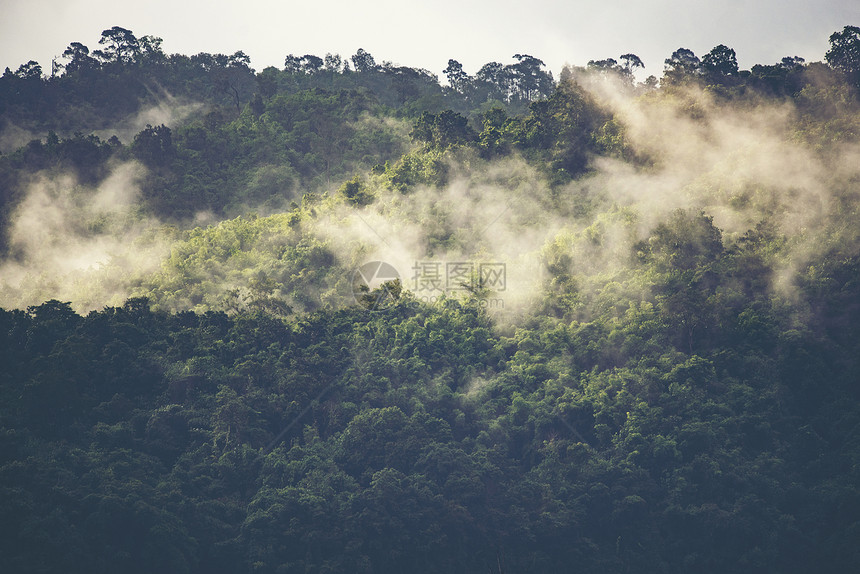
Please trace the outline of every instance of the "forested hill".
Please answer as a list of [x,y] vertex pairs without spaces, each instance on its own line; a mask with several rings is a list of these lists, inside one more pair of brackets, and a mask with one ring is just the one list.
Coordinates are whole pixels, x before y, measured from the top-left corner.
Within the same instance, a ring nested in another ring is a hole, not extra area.
[[740,71],[734,50],[721,44],[701,58],[681,47],[642,82],[642,61],[632,53],[565,68],[555,77],[536,56],[520,54],[469,73],[450,59],[443,84],[432,72],[375,60],[371,54],[286,56],[284,69],[254,70],[246,54],[164,55],[160,39],[117,27],[104,31],[97,50],[74,41],[48,74],[34,61],[0,79],[0,572],[315,572],[854,573],[860,568],[860,88],[860,27],[835,31],[821,63],[792,57]]

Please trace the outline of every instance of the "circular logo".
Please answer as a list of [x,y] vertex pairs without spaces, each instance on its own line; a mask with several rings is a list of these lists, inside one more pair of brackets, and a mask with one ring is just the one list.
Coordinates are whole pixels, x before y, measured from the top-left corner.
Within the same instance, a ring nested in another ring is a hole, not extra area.
[[391,307],[400,296],[401,288],[400,276],[397,270],[390,264],[380,261],[372,261],[362,265],[354,272],[352,286],[354,299],[358,304],[371,311],[382,310]]

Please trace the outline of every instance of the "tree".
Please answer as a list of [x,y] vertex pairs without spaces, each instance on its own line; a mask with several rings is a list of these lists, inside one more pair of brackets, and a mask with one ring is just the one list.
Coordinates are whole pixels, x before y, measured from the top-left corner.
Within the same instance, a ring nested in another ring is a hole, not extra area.
[[324,60],[315,55],[307,54],[300,57],[291,54],[285,57],[285,71],[290,74],[314,74],[322,70],[324,65]]
[[476,140],[476,133],[468,124],[468,119],[450,109],[435,115],[424,111],[416,122],[410,135],[414,140],[426,142],[432,147],[443,149],[472,142]]
[[162,38],[150,35],[141,37],[138,41],[139,43],[139,57],[142,62],[153,63],[160,63],[164,62],[166,58],[161,48]]
[[633,74],[635,69],[640,68],[645,68],[644,64],[640,58],[637,55],[630,53],[620,56],[620,60],[623,62],[623,66],[627,73],[631,75]]
[[378,67],[372,55],[363,49],[359,48],[356,53],[351,58],[355,71],[360,72],[369,72],[377,69]]
[[841,32],[835,32],[829,37],[830,48],[825,55],[825,59],[830,66],[844,73],[852,83],[860,85],[860,27],[852,26],[845,26]]
[[509,70],[499,62],[490,62],[480,68],[475,77],[477,86],[481,91],[482,100],[488,100],[495,99],[508,102],[510,90],[510,77]]
[[723,252],[722,233],[713,223],[713,218],[702,212],[694,215],[679,209],[673,211],[668,221],[658,225],[648,241],[650,255],[658,270],[664,273],[689,270],[705,266],[715,260]]
[[803,67],[805,63],[805,59],[801,57],[797,56],[791,57],[783,57],[778,65],[783,69],[792,71]]
[[141,50],[140,42],[130,30],[117,26],[111,28],[102,32],[99,44],[104,45],[106,49],[94,51],[94,54],[107,63],[111,63],[128,64],[136,62]]
[[472,78],[464,71],[461,63],[453,59],[448,59],[448,65],[443,72],[446,76],[451,89],[461,94],[465,94],[466,91],[471,82]]
[[230,67],[241,68],[246,70],[250,70],[250,57],[241,50],[236,52],[230,56],[227,61],[227,66]]
[[509,117],[502,107],[494,107],[483,114],[481,121],[482,125],[482,131],[479,137],[479,148],[485,157],[492,157],[496,155],[503,155],[507,154],[513,142],[512,125],[516,122]]
[[256,77],[258,93],[264,98],[268,99],[275,95],[278,90],[278,85],[279,71],[274,66],[270,66],[261,71]]
[[242,51],[237,51],[233,55],[215,54],[214,59],[216,64],[213,68],[216,86],[230,97],[238,112],[240,108],[242,93],[253,84],[254,70],[250,68],[250,57]]
[[701,61],[691,50],[684,48],[678,48],[669,58],[665,60],[664,75],[664,82],[670,84],[677,84],[701,75]]
[[90,55],[90,51],[88,47],[78,42],[74,42],[63,52],[62,56],[70,60],[65,66],[66,72],[74,72],[92,69],[98,66],[98,61]]
[[620,69],[616,60],[612,58],[601,60],[590,60],[587,64],[587,69],[600,72],[618,72]]
[[561,181],[582,172],[586,165],[588,152],[593,149],[595,128],[607,120],[602,112],[598,110],[583,89],[575,81],[566,81],[558,86],[549,98],[532,102],[529,106],[529,115],[521,120],[517,129],[516,140],[518,147],[531,153],[540,152],[554,177]]
[[324,67],[327,72],[334,73],[339,73],[343,71],[344,67],[344,62],[339,54],[335,54],[327,53],[324,59]]
[[140,161],[149,166],[164,165],[167,161],[173,157],[175,151],[170,128],[162,124],[162,125],[154,127],[149,125],[135,136],[132,148],[135,155]]
[[624,63],[620,64],[616,60],[612,58],[596,61],[588,61],[587,68],[604,74],[608,73],[617,75],[630,85],[634,83],[634,72],[636,68],[644,67],[644,65],[639,57],[631,53],[620,56],[620,60]]
[[284,64],[284,71],[290,74],[297,74],[301,72],[301,58],[292,54],[286,56]]
[[709,78],[718,81],[728,76],[736,76],[738,73],[738,65],[735,51],[727,46],[720,44],[712,49],[709,53],[704,56],[702,60],[702,68]]
[[805,66],[805,60],[801,57],[794,56],[792,57],[783,57],[780,62],[772,65],[766,65],[756,64],[752,66],[750,73],[752,82],[750,84],[763,88],[775,94],[785,95],[800,92],[805,84],[802,72]]
[[25,80],[40,80],[42,77],[42,69],[39,63],[33,60],[31,60],[24,64],[23,64],[16,70],[15,75],[19,78]]
[[323,59],[311,54],[307,54],[301,57],[301,71],[306,74],[314,74],[320,71],[323,67],[324,63]]
[[354,205],[364,205],[371,202],[374,197],[366,190],[366,186],[360,176],[356,175],[351,179],[347,181],[340,187],[339,192],[346,198],[348,202]]
[[529,102],[539,99],[549,97],[554,86],[554,81],[551,73],[542,69],[545,65],[542,60],[526,54],[516,54],[512,57],[518,61],[508,67],[513,95],[520,99]]
[[633,69],[643,66],[640,59],[635,54],[626,54],[620,57],[624,61],[624,65],[619,64],[615,59],[611,58],[600,60],[592,60],[587,63],[587,69],[602,75],[606,75],[615,76],[622,79],[623,81],[632,86],[634,79]]
[[693,353],[698,332],[702,328],[713,326],[713,310],[708,302],[708,297],[715,288],[715,265],[723,254],[722,232],[713,224],[713,218],[702,212],[694,215],[682,210],[675,210],[669,220],[657,226],[645,246],[641,245],[637,247],[647,253],[646,258],[651,262],[661,278],[654,287],[662,311],[675,331],[678,348]]
[[408,101],[417,99],[420,93],[416,82],[420,80],[422,76],[421,71],[408,67],[385,67],[385,73],[391,77],[391,84],[397,95],[400,103],[404,103]]

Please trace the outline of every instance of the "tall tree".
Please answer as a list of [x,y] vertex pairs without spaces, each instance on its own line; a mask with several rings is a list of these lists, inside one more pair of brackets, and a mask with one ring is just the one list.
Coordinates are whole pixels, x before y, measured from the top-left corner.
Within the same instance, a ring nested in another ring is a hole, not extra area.
[[132,150],[135,156],[146,165],[151,167],[165,165],[173,155],[175,151],[170,128],[163,124],[155,127],[149,125],[135,136],[132,146]]
[[508,69],[502,64],[498,62],[490,62],[481,67],[477,73],[475,78],[478,86],[481,90],[484,100],[496,99],[506,101],[509,99],[510,86],[511,81]]
[[152,63],[162,63],[167,59],[161,48],[162,38],[150,35],[146,35],[138,39],[139,47],[139,54],[141,62]]
[[140,43],[131,30],[126,29],[119,26],[115,26],[102,32],[99,44],[104,45],[106,49],[94,51],[94,54],[107,63],[114,63],[127,64],[135,62],[140,54],[141,48]]
[[417,99],[420,92],[416,83],[421,79],[422,75],[420,71],[409,67],[387,67],[384,72],[391,77],[391,85],[397,94],[398,100],[402,103],[411,100]]
[[339,73],[343,71],[344,63],[340,55],[336,54],[326,53],[324,60],[324,67],[327,72],[334,73]]
[[704,56],[702,60],[702,68],[709,78],[718,80],[730,76],[734,76],[738,74],[738,65],[735,51],[727,46],[720,44],[712,49],[709,53]]
[[359,48],[356,53],[351,58],[355,71],[360,72],[368,72],[377,69],[377,65],[372,55],[363,49]]
[[285,57],[284,67],[284,71],[290,74],[297,74],[301,72],[301,57],[296,56],[292,54],[290,54]]
[[90,55],[90,51],[88,47],[78,42],[72,42],[61,56],[70,60],[65,66],[65,70],[68,72],[82,71],[94,68],[98,66],[98,61]]
[[252,89],[255,83],[253,77],[255,72],[250,66],[250,57],[242,51],[237,51],[232,55],[216,54],[214,57],[216,64],[213,70],[217,87],[230,97],[235,107],[239,112],[243,93]]
[[612,58],[601,60],[590,60],[587,64],[587,69],[598,72],[617,72],[621,70],[616,60]]
[[829,37],[830,47],[824,58],[830,66],[845,73],[852,83],[860,85],[860,27],[852,26],[845,26],[841,32],[835,32]]
[[306,74],[314,74],[320,71],[324,65],[323,59],[311,54],[307,54],[301,57],[301,70]]
[[627,84],[632,85],[634,80],[633,69],[638,66],[642,66],[641,61],[638,57],[632,54],[627,54],[621,57],[624,61],[624,65],[619,64],[614,58],[609,58],[602,60],[592,60],[587,63],[587,70],[606,76],[614,76],[619,78]]
[[629,74],[633,74],[636,69],[645,67],[643,62],[637,55],[632,53],[620,55],[620,59],[623,63],[623,67]]
[[676,84],[700,76],[702,71],[700,59],[691,50],[684,48],[678,48],[669,58],[665,60],[664,75],[664,82],[670,84]]
[[543,61],[527,54],[515,54],[516,63],[509,66],[513,95],[518,98],[525,101],[533,101],[537,99],[548,97],[552,92],[554,81],[551,73],[542,69],[545,65]]
[[461,63],[453,59],[449,59],[447,67],[443,71],[447,78],[451,89],[461,94],[464,94],[471,82],[472,78],[464,71]]

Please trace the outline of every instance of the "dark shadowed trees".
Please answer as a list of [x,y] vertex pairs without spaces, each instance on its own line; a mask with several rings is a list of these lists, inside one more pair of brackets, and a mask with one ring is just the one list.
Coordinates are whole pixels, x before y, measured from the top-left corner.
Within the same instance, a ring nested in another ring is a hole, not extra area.
[[736,76],[738,73],[738,65],[735,51],[727,46],[720,44],[714,48],[702,58],[702,68],[708,79],[720,80],[730,76]]
[[828,64],[846,74],[850,81],[856,85],[860,86],[860,27],[854,26],[845,26],[842,31],[835,32],[829,37],[830,48],[824,56]]
[[78,42],[72,42],[69,46],[63,53],[63,57],[70,60],[64,67],[67,72],[72,73],[92,69],[98,65],[98,61],[90,55],[90,51],[88,47]]
[[136,61],[141,49],[140,44],[138,40],[131,30],[126,29],[119,26],[115,26],[111,28],[103,31],[99,44],[105,47],[92,53],[106,63],[130,64]]

